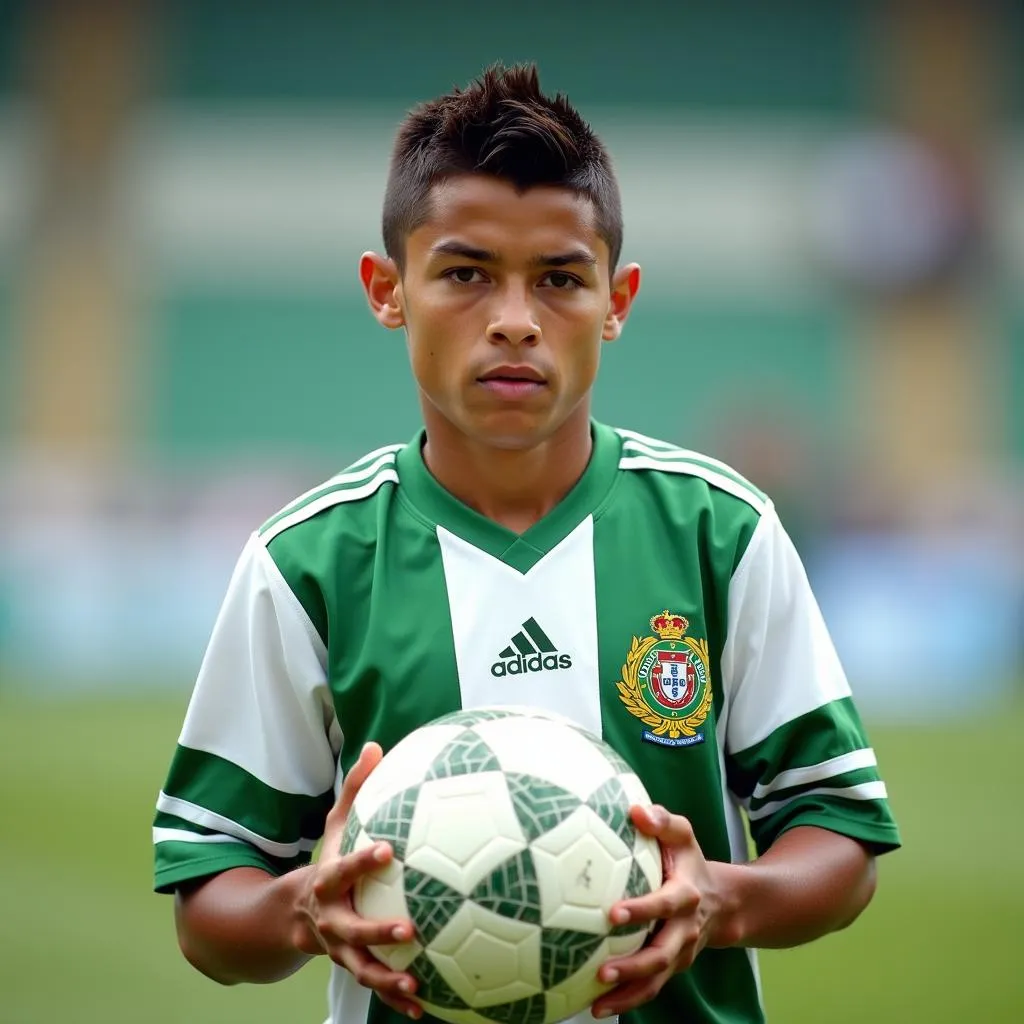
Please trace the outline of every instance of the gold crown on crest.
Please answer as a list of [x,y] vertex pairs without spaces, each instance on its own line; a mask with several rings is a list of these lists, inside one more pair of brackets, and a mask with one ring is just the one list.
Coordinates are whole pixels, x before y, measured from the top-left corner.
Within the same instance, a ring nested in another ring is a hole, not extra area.
[[684,616],[672,613],[666,610],[651,618],[650,625],[653,632],[663,640],[673,640],[682,638],[688,628],[689,622]]

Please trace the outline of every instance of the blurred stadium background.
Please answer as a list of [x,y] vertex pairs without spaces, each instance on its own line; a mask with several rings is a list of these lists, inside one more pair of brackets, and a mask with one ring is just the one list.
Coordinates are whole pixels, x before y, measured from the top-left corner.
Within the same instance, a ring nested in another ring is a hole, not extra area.
[[370,321],[356,283],[358,253],[379,246],[378,216],[391,133],[408,105],[470,79],[491,60],[538,60],[544,84],[573,98],[610,143],[624,188],[627,257],[645,266],[643,295],[623,339],[607,351],[596,415],[727,459],[773,494],[805,558],[878,748],[908,848],[883,863],[880,895],[856,928],[803,950],[763,955],[765,1000],[775,1022],[1024,1020],[1024,986],[1016,961],[1024,903],[1017,741],[1024,714],[1024,238],[1024,6],[969,0],[714,2],[440,7],[398,0],[384,8],[322,3],[9,0],[0,10],[0,989],[0,1022],[319,1021],[324,973],[316,966],[271,989],[222,990],[193,973],[175,951],[169,903],[149,894],[149,817],[198,661],[234,560],[250,530],[285,501],[373,446],[411,436],[419,419],[401,340]]

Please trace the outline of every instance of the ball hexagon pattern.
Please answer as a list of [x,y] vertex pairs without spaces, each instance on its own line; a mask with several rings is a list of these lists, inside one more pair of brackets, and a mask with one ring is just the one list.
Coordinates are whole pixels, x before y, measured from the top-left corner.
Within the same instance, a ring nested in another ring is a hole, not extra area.
[[607,914],[617,900],[647,893],[662,884],[661,856],[656,841],[637,832],[628,814],[629,805],[650,803],[646,790],[627,762],[602,740],[565,719],[533,708],[492,707],[455,712],[418,729],[391,749],[358,792],[345,828],[342,847],[346,852],[383,839],[392,844],[396,857],[388,866],[361,880],[354,895],[357,911],[371,919],[406,915],[413,921],[416,936],[410,942],[373,948],[375,955],[396,970],[408,971],[418,980],[417,998],[428,1013],[453,1024],[553,1024],[586,1009],[608,987],[597,981],[597,970],[607,958],[636,951],[650,931],[646,925],[611,926]]

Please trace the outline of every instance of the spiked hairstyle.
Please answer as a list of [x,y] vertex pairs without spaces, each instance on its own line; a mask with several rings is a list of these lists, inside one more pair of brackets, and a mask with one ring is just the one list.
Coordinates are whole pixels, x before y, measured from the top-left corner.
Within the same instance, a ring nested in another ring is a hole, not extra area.
[[386,253],[403,267],[405,237],[429,217],[431,188],[440,182],[461,174],[484,174],[506,181],[521,192],[538,185],[561,186],[591,200],[595,208],[597,232],[609,247],[611,269],[617,265],[622,242],[622,216],[619,189],[606,148],[568,100],[560,93],[551,98],[541,92],[536,65],[519,65],[508,68],[496,63],[464,90],[458,89],[412,109],[400,125],[393,149],[383,207],[383,237]]

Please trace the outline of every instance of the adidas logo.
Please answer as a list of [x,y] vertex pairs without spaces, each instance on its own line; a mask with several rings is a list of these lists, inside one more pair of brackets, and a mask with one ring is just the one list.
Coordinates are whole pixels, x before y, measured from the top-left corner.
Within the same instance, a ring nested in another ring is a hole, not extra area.
[[501,651],[491,669],[492,676],[499,677],[548,670],[570,669],[573,663],[569,654],[560,654],[535,619],[531,617],[522,624],[522,629],[513,636],[508,647]]

